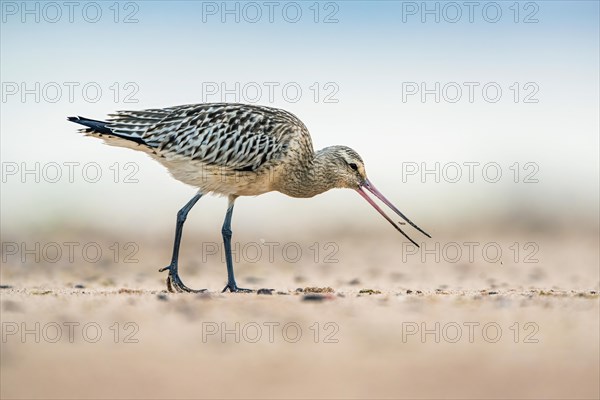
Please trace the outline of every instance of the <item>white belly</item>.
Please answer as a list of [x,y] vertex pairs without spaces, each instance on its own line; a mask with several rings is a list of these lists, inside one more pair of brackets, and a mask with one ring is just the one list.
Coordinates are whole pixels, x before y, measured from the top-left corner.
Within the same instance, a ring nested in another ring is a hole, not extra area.
[[156,160],[166,167],[172,176],[179,181],[198,188],[202,193],[206,194],[210,192],[217,194],[227,195],[250,196],[259,195],[273,190],[274,178],[276,174],[269,170],[262,169],[257,172],[241,171],[237,171],[224,167],[219,167],[207,165],[199,161],[191,160],[187,157],[173,156],[168,156],[165,158],[153,155]]

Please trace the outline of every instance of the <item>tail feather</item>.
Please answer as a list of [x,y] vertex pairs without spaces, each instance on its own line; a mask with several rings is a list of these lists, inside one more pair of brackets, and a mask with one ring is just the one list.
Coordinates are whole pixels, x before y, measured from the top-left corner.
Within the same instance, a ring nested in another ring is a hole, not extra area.
[[147,145],[146,143],[141,137],[133,135],[128,135],[120,133],[115,132],[108,126],[109,124],[108,122],[95,120],[79,116],[75,117],[68,117],[69,121],[85,126],[90,129],[85,130],[85,132],[90,133],[96,133],[102,135],[108,135],[116,137],[135,142],[139,144]]

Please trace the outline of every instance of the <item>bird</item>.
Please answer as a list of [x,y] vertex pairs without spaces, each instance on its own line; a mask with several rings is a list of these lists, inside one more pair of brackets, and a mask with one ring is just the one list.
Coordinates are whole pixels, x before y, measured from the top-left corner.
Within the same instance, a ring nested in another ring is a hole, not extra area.
[[233,103],[201,103],[135,111],[117,111],[101,121],[78,116],[66,118],[85,127],[78,130],[86,135],[103,139],[106,144],[145,152],[164,166],[175,179],[199,189],[196,193],[177,213],[174,242],[170,264],[158,271],[169,271],[166,280],[168,292],[202,292],[208,289],[191,289],[182,282],[178,270],[179,252],[183,229],[188,213],[201,197],[208,194],[228,196],[228,204],[221,232],[224,244],[227,273],[227,283],[222,292],[252,292],[252,290],[238,287],[234,274],[231,250],[231,224],[235,201],[239,196],[254,196],[274,191],[296,198],[310,198],[334,188],[353,188],[398,231],[414,245],[420,247],[400,227],[404,222],[395,223],[366,192],[371,193],[410,225],[427,237],[432,237],[412,222],[380,192],[367,177],[363,160],[357,152],[347,146],[335,145],[315,151],[309,131],[303,122],[291,112],[273,107]]

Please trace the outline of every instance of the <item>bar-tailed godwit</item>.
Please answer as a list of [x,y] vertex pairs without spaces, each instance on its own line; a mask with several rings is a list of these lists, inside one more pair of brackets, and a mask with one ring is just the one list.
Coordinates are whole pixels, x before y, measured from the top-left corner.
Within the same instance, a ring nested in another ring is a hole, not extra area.
[[346,146],[330,146],[315,152],[306,126],[294,115],[281,109],[252,105],[219,103],[186,105],[138,111],[120,111],[110,115],[106,122],[80,117],[68,117],[70,121],[86,126],[81,131],[88,135],[103,138],[108,144],[144,151],[166,167],[177,180],[198,188],[198,193],[178,212],[171,264],[159,271],[168,271],[167,286],[169,291],[186,292],[198,292],[206,290],[193,290],[184,285],[178,274],[178,258],[183,225],[189,211],[202,196],[209,193],[227,195],[229,201],[222,229],[226,259],[228,281],[223,291],[248,292],[252,290],[239,288],[235,281],[231,251],[231,222],[235,199],[240,196],[254,196],[275,190],[292,197],[309,198],[334,188],[353,188],[403,235],[414,244],[418,246],[365,192],[370,192],[421,233],[430,236],[413,223],[379,192],[367,178],[363,161],[355,151]]

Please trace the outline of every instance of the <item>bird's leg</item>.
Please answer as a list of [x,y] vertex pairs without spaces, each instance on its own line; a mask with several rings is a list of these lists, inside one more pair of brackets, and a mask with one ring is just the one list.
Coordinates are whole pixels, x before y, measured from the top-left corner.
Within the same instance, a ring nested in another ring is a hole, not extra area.
[[239,288],[236,283],[234,276],[233,264],[231,250],[231,239],[232,235],[231,226],[231,222],[235,200],[237,196],[230,195],[229,198],[229,203],[222,229],[222,233],[224,244],[226,259],[228,282],[222,292],[226,292],[228,290],[232,292],[244,292],[248,293],[253,291],[250,289]]
[[178,273],[178,260],[180,244],[182,236],[183,226],[188,213],[191,209],[202,196],[202,193],[197,193],[177,214],[176,230],[172,258],[170,265],[159,270],[161,272],[168,270],[169,274],[167,278],[167,288],[169,292],[186,292],[197,293],[205,291],[207,289],[196,290],[188,288],[181,280]]

